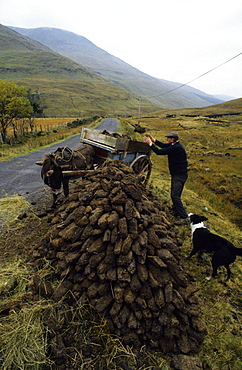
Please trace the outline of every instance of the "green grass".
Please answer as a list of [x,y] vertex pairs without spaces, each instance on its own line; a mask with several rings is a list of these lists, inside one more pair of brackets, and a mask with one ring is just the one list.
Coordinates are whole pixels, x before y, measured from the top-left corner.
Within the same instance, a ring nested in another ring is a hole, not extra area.
[[75,79],[67,78],[63,78],[59,80],[47,76],[41,77],[24,78],[19,76],[0,74],[0,79],[6,79],[26,87],[34,91],[38,91],[41,100],[41,104],[44,108],[44,115],[52,117],[72,117],[70,116],[77,117],[82,115],[86,116],[93,115],[104,115],[125,114],[125,112],[132,114],[136,111],[138,104],[138,98],[122,89],[103,80],[98,80],[83,82],[80,77]]

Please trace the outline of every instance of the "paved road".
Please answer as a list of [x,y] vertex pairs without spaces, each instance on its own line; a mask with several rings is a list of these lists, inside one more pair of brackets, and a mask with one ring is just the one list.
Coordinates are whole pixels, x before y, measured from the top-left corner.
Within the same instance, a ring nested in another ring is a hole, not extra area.
[[[18,194],[30,199],[34,195],[39,191],[43,190],[45,187],[40,174],[41,167],[36,165],[35,162],[41,160],[46,153],[54,152],[59,147],[66,146],[73,148],[79,145],[80,141],[80,135],[76,135],[64,141],[41,150],[14,158],[8,161],[0,161],[0,198],[9,195]],[[98,127],[98,129],[112,131],[117,131],[118,127],[118,123],[116,119],[110,118],[106,118]]]

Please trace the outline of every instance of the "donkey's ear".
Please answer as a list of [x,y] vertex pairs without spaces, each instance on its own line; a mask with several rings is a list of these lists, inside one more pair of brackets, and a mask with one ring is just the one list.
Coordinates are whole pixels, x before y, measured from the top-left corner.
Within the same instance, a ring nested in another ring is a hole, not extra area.
[[38,161],[37,160],[36,165],[42,166],[43,165],[43,161]]

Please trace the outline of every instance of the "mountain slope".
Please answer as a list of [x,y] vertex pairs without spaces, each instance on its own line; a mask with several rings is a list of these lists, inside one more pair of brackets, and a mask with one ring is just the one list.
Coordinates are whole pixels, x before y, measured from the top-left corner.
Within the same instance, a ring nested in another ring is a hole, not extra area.
[[143,98],[149,99],[151,103],[167,109],[190,107],[203,107],[208,105],[221,103],[223,101],[218,99],[199,90],[186,86],[174,91],[170,92],[170,90],[177,89],[181,84],[155,78],[148,75],[131,66],[118,58],[101,49],[84,37],[68,31],[54,28],[46,28],[26,29],[15,27],[10,27],[21,34],[39,42],[56,52],[71,59],[119,86]]
[[86,114],[106,114],[110,112],[120,112],[137,110],[139,98],[125,90],[95,74],[84,67],[61,55],[54,52],[47,47],[4,26],[0,25],[0,79],[12,81],[30,88],[33,92],[37,91],[40,95],[42,104],[45,106],[45,114],[49,115],[68,116],[77,116]]

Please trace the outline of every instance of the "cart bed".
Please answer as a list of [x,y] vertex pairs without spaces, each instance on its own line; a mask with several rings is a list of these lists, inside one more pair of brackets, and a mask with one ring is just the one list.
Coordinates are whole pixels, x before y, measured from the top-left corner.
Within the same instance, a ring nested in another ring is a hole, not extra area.
[[115,137],[110,135],[119,135],[113,132],[108,132],[108,134],[103,134],[102,130],[83,128],[81,134],[80,141],[87,144],[91,145],[93,148],[97,157],[97,162],[99,163],[103,162],[107,158],[114,160],[119,160],[125,163],[130,163],[138,157],[144,155],[149,156],[151,152],[151,149],[149,145],[143,142],[137,141],[122,137]]

